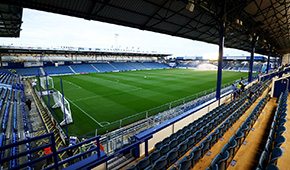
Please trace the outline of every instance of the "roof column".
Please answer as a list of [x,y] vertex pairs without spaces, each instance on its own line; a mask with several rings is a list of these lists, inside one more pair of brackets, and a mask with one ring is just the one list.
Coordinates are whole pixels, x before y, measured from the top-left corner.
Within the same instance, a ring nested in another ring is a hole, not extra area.
[[252,80],[252,78],[253,64],[254,59],[255,45],[256,37],[253,37],[252,40],[251,54],[250,59],[249,71],[248,80],[249,84]]
[[222,68],[223,56],[224,40],[224,28],[225,24],[224,21],[220,21],[220,25],[219,40],[219,48],[218,65],[217,81],[217,85],[216,98],[218,101],[220,98],[222,78]]
[[271,49],[272,48],[269,48],[269,52],[267,62],[267,68],[266,73],[270,72],[269,71],[270,63]]

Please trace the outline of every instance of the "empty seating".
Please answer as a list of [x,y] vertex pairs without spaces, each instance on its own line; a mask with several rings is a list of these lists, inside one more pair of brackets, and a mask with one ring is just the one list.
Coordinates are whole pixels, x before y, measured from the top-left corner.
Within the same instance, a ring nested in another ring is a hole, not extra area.
[[283,156],[283,153],[280,147],[286,140],[283,134],[286,130],[284,124],[287,120],[285,119],[286,113],[286,105],[287,107],[286,101],[287,103],[288,90],[284,91],[286,92],[280,94],[278,106],[276,110],[269,134],[264,150],[261,155],[259,161],[259,163],[257,169],[266,169],[264,168],[271,169],[275,169],[277,168],[276,164],[278,159],[282,156]]

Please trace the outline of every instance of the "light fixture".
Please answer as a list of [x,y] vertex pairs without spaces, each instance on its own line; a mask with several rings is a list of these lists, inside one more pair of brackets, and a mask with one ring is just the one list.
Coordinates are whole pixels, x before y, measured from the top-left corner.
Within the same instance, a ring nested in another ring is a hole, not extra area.
[[186,5],[186,9],[190,11],[191,12],[195,11],[194,10],[195,4],[194,5],[194,0],[188,0],[188,4]]

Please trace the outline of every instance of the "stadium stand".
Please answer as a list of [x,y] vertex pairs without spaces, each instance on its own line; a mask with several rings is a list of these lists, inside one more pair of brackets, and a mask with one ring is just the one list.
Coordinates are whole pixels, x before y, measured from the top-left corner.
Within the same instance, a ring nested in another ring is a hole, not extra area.
[[41,76],[42,75],[40,70],[39,67],[32,67],[28,69],[26,68],[15,68],[17,74],[19,74],[23,76],[34,76],[38,74],[38,72]]
[[235,71],[239,71],[242,65],[241,63],[235,63],[235,65],[233,66],[231,70]]
[[[248,86],[244,93],[237,97],[239,98],[228,103],[223,103],[179,130],[155,144],[154,150],[151,154],[140,160],[135,164],[130,166],[128,169],[161,169],[165,168],[178,169],[187,169],[198,165],[201,159],[206,159],[205,155],[220,142],[220,141],[236,122],[242,123],[229,140],[229,142],[224,144],[222,150],[211,160],[211,166],[207,169],[214,169],[218,167],[221,169],[228,167],[235,154],[238,152],[240,147],[254,125],[268,100],[268,95],[261,99],[252,111],[247,117],[243,123],[238,121],[244,114],[267,88],[271,84],[270,77],[266,77],[249,86]],[[1,146],[11,146],[9,154],[11,156],[18,155],[20,149],[18,145],[12,146],[11,144],[19,142],[17,132],[22,129],[24,135],[21,140],[27,139],[30,140],[27,131],[28,127],[27,118],[24,107],[23,92],[23,86],[18,76],[10,73],[0,73],[0,82],[10,85],[13,88],[2,87],[0,92],[1,96],[1,100],[0,104],[4,114],[0,121],[2,129],[1,133],[0,142]],[[277,130],[273,133],[276,138],[271,138],[273,146],[280,146],[285,140],[281,134],[286,130],[282,125],[286,122],[285,117],[287,96],[288,92],[286,92],[280,98],[278,107],[272,125],[273,129]],[[281,156],[281,150],[274,148],[266,154],[263,151],[262,159],[268,158],[269,161],[267,166],[276,166],[275,160]],[[66,163],[72,160],[78,163],[77,159],[94,151],[95,153],[100,149],[94,145],[88,145],[88,151],[81,154],[77,154],[71,159],[65,159],[62,163]],[[32,149],[31,144],[27,143],[25,149],[27,153],[26,161],[31,161],[33,156],[29,153]],[[9,162],[10,169],[19,165],[20,158],[14,157]],[[91,64],[86,64],[80,69],[72,67],[75,71],[87,70],[87,66],[93,68]],[[58,155],[62,155],[70,148],[66,148],[56,151]],[[85,142],[88,144],[100,137],[95,137]],[[80,143],[73,146],[76,149],[86,143]],[[8,134],[11,135],[10,140],[4,140]],[[141,63],[131,66],[139,67]],[[191,108],[185,108],[182,109],[190,111]],[[27,166],[28,170],[34,166]],[[107,62],[104,65],[110,66]],[[8,119],[9,115],[13,119]],[[3,151],[0,155],[4,156]],[[19,129],[20,125],[24,127]],[[21,123],[17,122],[22,119]],[[105,153],[101,152],[100,156]],[[52,123],[46,122],[48,125]],[[48,133],[45,137],[49,137]],[[19,119],[20,114],[22,118]]]
[[249,69],[249,62],[244,62],[246,63],[243,63],[240,69],[240,71],[248,71]]
[[65,66],[57,66],[59,67],[51,66],[43,67],[44,71],[49,75],[53,75],[64,74],[74,74],[74,73],[68,66],[64,65]]
[[[257,72],[261,72],[261,71],[263,64],[261,63],[254,63],[253,67],[253,71]],[[264,71],[265,73],[265,70]]]
[[273,121],[272,122],[271,127],[267,141],[264,150],[261,155],[257,169],[258,170],[266,169],[270,169],[274,167],[278,168],[276,167],[277,161],[282,155],[283,157],[283,152],[280,147],[282,144],[286,142],[286,138],[282,135],[286,130],[285,126],[284,125],[287,121],[288,120],[284,118],[287,116],[286,111],[288,93],[287,89],[285,92],[280,95],[277,109],[276,110]]
[[93,66],[94,66],[101,72],[107,72],[118,71],[118,70],[108,63],[94,63]]
[[146,67],[141,64],[143,63],[135,62],[128,62],[127,64],[131,67],[137,70],[141,70],[148,69]]
[[[223,104],[203,116],[177,132],[159,142],[155,146],[155,151],[143,159],[139,161],[136,165],[137,166],[133,165],[127,169],[130,169],[135,166],[139,169],[144,169],[153,167],[153,169],[161,169],[170,167],[174,162],[180,158],[187,152],[192,149],[190,156],[186,156],[179,161],[177,165],[178,169],[186,169],[190,167],[193,167],[196,162],[216,143],[218,139],[222,137],[223,133],[228,130],[235,121],[237,121],[244,111],[248,109],[252,103],[256,100],[258,95],[269,85],[269,83],[260,90],[253,98],[250,102],[245,103],[247,94],[254,89],[260,89],[261,85],[259,82],[251,87],[246,90],[237,102],[233,101],[227,105]],[[207,134],[217,127],[221,122],[222,124],[212,134]],[[199,143],[199,146],[192,147]],[[233,112],[238,109],[235,113]],[[244,102],[245,104],[241,106]],[[207,137],[204,139],[202,138]]]
[[120,62],[120,63],[117,62],[114,62],[110,63],[112,66],[116,68],[120,71],[128,71],[134,69],[131,67],[126,63],[121,62],[123,63]]
[[99,72],[94,68],[93,68],[91,64],[81,64],[77,65],[70,65],[75,72],[78,73],[86,73],[91,72],[89,73],[94,72]]

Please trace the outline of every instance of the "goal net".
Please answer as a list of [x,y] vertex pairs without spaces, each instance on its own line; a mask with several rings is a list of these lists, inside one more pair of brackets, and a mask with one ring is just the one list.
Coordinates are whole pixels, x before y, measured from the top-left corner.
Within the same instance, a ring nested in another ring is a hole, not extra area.
[[[46,77],[40,77],[40,84],[43,89],[47,90]],[[54,86],[53,79],[51,77],[47,76],[48,85],[48,89],[50,89],[54,88]]]
[[65,115],[64,120],[60,123],[61,127],[63,125],[65,125],[65,120],[67,124],[73,123],[70,107],[70,105],[68,101],[64,98],[64,102],[63,104],[63,100],[62,96],[64,96],[58,91],[53,94],[53,99],[55,104],[51,107],[53,108],[57,108],[60,107],[62,112],[66,114]]

